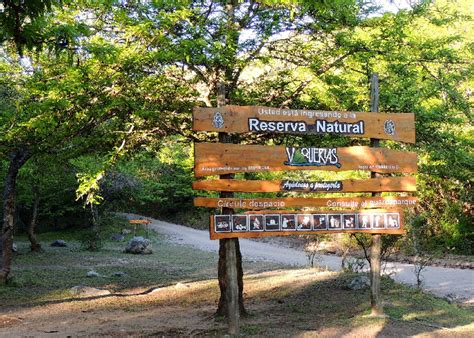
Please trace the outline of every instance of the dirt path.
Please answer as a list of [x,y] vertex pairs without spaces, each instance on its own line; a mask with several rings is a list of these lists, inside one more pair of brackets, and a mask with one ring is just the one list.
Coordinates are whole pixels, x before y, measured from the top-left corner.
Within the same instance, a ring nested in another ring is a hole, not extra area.
[[[424,282],[424,289],[436,295],[449,298],[465,304],[474,304],[474,270],[436,267],[427,267],[423,272]],[[307,258],[303,251],[287,248],[277,246],[245,239],[240,239],[241,250],[244,259],[251,260],[267,260],[290,265],[301,266],[307,265]],[[218,241],[210,241],[208,231],[198,230],[183,226],[156,220],[150,218],[151,223],[150,227],[158,232],[169,236],[170,240],[177,243],[185,245],[189,245],[205,251],[218,253]],[[404,263],[388,263],[386,272],[391,274],[396,281],[412,285],[416,285],[416,282],[413,265]],[[338,271],[341,267],[341,258],[337,256],[323,255],[320,265],[325,266],[332,270]],[[128,218],[139,218],[139,215],[127,214]]]

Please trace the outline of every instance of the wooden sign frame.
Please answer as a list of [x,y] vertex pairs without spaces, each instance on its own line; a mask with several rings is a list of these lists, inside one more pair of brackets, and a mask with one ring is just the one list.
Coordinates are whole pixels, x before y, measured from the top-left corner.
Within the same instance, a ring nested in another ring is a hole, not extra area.
[[386,197],[347,197],[325,198],[279,197],[281,198],[212,198],[200,197],[194,198],[194,206],[200,207],[261,210],[264,209],[281,209],[298,207],[321,208],[334,208],[357,209],[384,208],[403,208],[414,207],[418,200],[416,197],[408,196],[388,196]]
[[333,181],[313,181],[291,180],[243,180],[229,179],[207,180],[194,181],[192,184],[194,190],[216,191],[237,192],[294,192],[317,193],[365,192],[416,192],[416,178],[412,176],[403,176],[401,177],[388,177],[364,179],[357,180],[353,179]]
[[324,111],[289,109],[276,108],[257,106],[244,106],[229,105],[219,108],[206,108],[198,107],[193,110],[193,131],[208,131],[232,133],[274,133],[297,134],[332,134],[357,137],[384,139],[411,143],[415,143],[415,119],[413,113],[379,113],[344,111]]
[[397,151],[384,148],[373,148],[362,146],[339,148],[296,147],[208,143],[196,143],[194,150],[195,164],[194,171],[196,177],[234,173],[291,170],[318,170],[335,171],[360,170],[384,173],[417,173],[417,154],[412,152]]
[[[404,234],[404,214],[399,210],[376,209],[372,210],[344,211],[309,212],[281,211],[268,210],[259,212],[249,212],[237,215],[214,215],[210,217],[210,240],[228,238],[255,238],[272,236],[308,235],[338,233],[352,233],[389,234]],[[351,222],[352,228],[346,226],[347,222]],[[286,221],[286,230],[283,226]]]

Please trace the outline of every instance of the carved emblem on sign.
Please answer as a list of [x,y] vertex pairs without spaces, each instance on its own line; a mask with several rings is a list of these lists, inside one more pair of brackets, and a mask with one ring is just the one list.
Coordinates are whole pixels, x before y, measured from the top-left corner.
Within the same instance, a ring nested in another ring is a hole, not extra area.
[[395,124],[393,120],[386,120],[384,123],[384,130],[387,135],[395,135]]
[[213,121],[213,125],[214,127],[219,129],[223,127],[224,125],[224,119],[221,113],[219,112],[215,112],[214,114]]

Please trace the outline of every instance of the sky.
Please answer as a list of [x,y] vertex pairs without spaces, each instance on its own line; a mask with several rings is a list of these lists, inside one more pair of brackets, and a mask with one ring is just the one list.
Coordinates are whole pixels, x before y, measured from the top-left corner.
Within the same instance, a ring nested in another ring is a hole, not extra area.
[[380,11],[383,12],[389,12],[396,13],[398,10],[410,8],[413,3],[416,3],[420,1],[412,0],[372,0],[373,2],[382,7]]

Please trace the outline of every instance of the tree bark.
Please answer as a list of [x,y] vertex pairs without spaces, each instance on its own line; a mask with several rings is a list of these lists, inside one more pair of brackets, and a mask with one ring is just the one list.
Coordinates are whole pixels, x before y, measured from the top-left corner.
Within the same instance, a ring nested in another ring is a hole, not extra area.
[[[233,239],[223,239],[219,241],[219,252],[218,275],[219,285],[221,294],[216,315],[226,317],[228,320],[229,329],[228,333],[232,335],[238,335],[240,317],[246,314],[243,301],[243,278],[242,257],[238,238]],[[232,65],[236,62],[231,62],[237,55],[230,55],[235,52],[238,41],[238,35],[236,28],[235,8],[237,4],[237,0],[227,0],[225,3],[225,11],[227,15],[227,29],[225,37],[225,44],[227,53],[226,57],[228,64],[219,67],[223,72],[224,78],[216,77],[218,79],[217,88],[217,106],[220,107],[228,103],[227,98],[231,96],[235,83]],[[233,143],[236,141],[229,134],[221,132],[219,135],[219,142],[226,143]],[[222,208],[222,214],[232,214],[234,210],[227,208]],[[229,192],[221,192],[220,197],[233,197],[233,193]],[[226,175],[220,175],[220,179],[230,179],[234,177],[233,173]]]
[[6,284],[11,270],[13,237],[14,220],[15,210],[15,197],[17,176],[20,169],[26,162],[29,159],[30,155],[27,149],[22,148],[13,152],[11,156],[8,170],[4,185],[3,202],[3,221],[1,241],[2,241],[2,254],[0,276],[0,285]]
[[216,312],[216,316],[220,316],[227,317],[228,315],[227,310],[228,310],[226,294],[227,294],[227,271],[226,246],[225,241],[230,240],[235,241],[235,246],[237,257],[237,276],[239,292],[238,294],[239,298],[239,307],[241,316],[246,316],[247,312],[244,305],[243,294],[243,278],[242,257],[239,240],[237,239],[221,239],[219,242],[219,252],[218,273],[218,277],[220,292],[220,297],[217,310]]
[[28,236],[30,243],[30,250],[34,252],[38,252],[42,250],[41,245],[37,240],[35,232],[36,224],[37,224],[39,205],[40,199],[40,195],[37,187],[34,187],[34,201],[32,213],[32,217],[28,226],[27,231]]
[[[234,239],[223,239],[219,240],[219,252],[218,273],[218,277],[220,292],[220,297],[216,314],[216,316],[223,316],[228,318],[228,309],[229,307],[227,293],[227,281],[228,277],[227,272],[227,265],[228,263],[226,246],[228,241],[234,241],[235,243],[236,258],[235,262],[237,270],[238,296],[238,303],[241,317],[242,316],[246,315],[243,298],[243,279],[242,256],[240,249],[240,246],[238,238]],[[226,105],[226,89],[224,84],[220,83],[218,86],[218,106],[220,107]],[[219,133],[219,142],[228,143],[232,143],[232,140],[231,136],[225,133]],[[222,192],[219,196],[224,198],[233,197],[233,193],[229,192]],[[222,214],[232,214],[234,210],[227,208],[222,208]],[[230,179],[234,177],[233,173],[225,175],[220,175],[220,178],[225,179]]]

